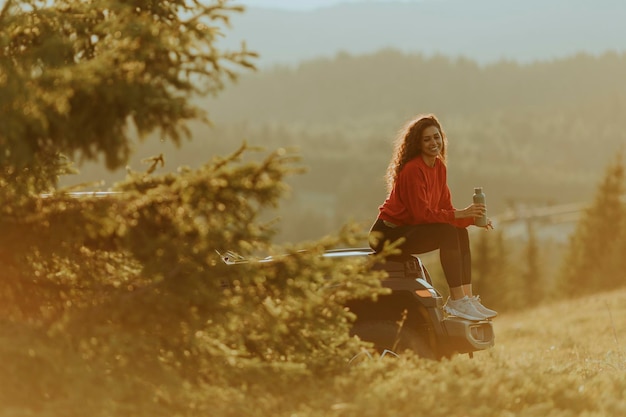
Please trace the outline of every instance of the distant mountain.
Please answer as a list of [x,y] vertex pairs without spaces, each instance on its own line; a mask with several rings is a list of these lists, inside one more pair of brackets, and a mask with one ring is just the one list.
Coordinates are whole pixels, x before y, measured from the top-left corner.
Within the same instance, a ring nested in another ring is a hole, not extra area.
[[350,3],[307,11],[296,11],[250,7],[243,14],[232,17],[232,29],[227,30],[221,46],[235,47],[245,40],[249,48],[261,54],[259,65],[263,67],[278,63],[293,64],[310,58],[335,56],[340,51],[359,54],[390,47],[406,52],[466,57],[481,63],[493,62],[504,59],[526,62],[564,57],[580,52],[598,54],[609,50],[626,51],[626,2],[622,0],[426,0],[417,3],[395,2],[370,2]]

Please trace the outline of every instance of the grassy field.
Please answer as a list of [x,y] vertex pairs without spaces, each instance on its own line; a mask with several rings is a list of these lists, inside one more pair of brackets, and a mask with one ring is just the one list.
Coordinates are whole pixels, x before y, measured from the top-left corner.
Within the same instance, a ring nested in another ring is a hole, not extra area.
[[224,415],[345,416],[424,416],[459,417],[482,416],[514,417],[626,416],[626,290],[586,296],[579,299],[549,303],[527,311],[503,315],[495,320],[496,346],[489,351],[476,353],[473,359],[464,354],[440,363],[412,358],[373,360],[357,366],[345,375],[305,382],[300,386],[282,387],[278,383],[273,394],[267,391],[267,385],[261,383],[257,392],[253,387],[242,399],[247,398],[247,402],[222,404]]
[[[229,384],[208,380],[198,386],[183,386],[174,393],[182,398],[138,398],[131,393],[132,385],[120,380],[120,388],[113,391],[93,384],[100,380],[90,373],[54,382],[65,386],[66,397],[49,399],[31,406],[28,402],[13,401],[13,407],[0,403],[0,416],[62,417],[88,415],[92,416],[287,417],[524,417],[626,417],[626,289],[618,291],[592,295],[573,300],[550,303],[522,312],[504,314],[495,319],[496,345],[488,351],[478,352],[471,358],[465,354],[439,362],[404,355],[399,358],[376,358],[343,368],[329,375],[312,375],[299,368],[264,369],[256,373],[250,372]],[[13,394],[27,400],[32,389],[21,381],[15,381],[26,391]],[[10,351],[17,341],[7,338],[0,346],[0,351]],[[32,375],[25,374],[24,378],[46,379],[49,375],[39,373],[31,364]],[[15,388],[5,384],[0,376],[0,386],[4,390]],[[154,385],[155,393],[161,392],[159,386]]]

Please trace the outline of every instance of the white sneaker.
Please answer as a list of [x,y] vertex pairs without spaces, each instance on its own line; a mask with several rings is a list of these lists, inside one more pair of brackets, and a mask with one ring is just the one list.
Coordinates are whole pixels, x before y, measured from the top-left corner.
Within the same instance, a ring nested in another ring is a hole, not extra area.
[[486,307],[482,305],[480,300],[480,296],[476,295],[472,297],[470,297],[470,298],[476,310],[480,313],[487,318],[492,318],[497,316],[497,312]]
[[460,317],[468,320],[477,321],[483,320],[487,318],[486,316],[482,314],[476,309],[472,300],[468,296],[464,296],[463,298],[456,300],[449,298],[444,306],[444,311],[450,315]]

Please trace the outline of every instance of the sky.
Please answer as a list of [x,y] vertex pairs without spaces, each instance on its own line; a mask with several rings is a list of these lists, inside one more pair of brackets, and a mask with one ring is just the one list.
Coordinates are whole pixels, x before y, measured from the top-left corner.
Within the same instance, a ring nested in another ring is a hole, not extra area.
[[261,7],[294,10],[312,10],[318,8],[331,6],[343,3],[372,2],[419,2],[424,0],[238,0],[237,3],[250,7]]

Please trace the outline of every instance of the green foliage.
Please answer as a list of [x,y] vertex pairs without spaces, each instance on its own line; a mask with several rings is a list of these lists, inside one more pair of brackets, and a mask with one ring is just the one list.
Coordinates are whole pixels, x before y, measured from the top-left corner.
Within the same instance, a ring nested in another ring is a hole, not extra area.
[[[286,190],[285,176],[300,171],[295,154],[281,149],[245,162],[246,145],[227,158],[218,157],[195,168],[181,167],[176,173],[154,174],[163,157],[153,158],[147,173],[132,172],[108,194],[73,194],[54,189],[57,177],[71,169],[61,155],[78,153],[87,160],[103,155],[109,168],[125,163],[130,150],[131,126],[140,137],[155,129],[178,145],[185,121],[204,117],[202,111],[188,100],[192,95],[217,92],[225,76],[234,77],[232,66],[250,66],[247,51],[227,53],[215,49],[216,21],[227,21],[227,12],[240,9],[221,0],[207,6],[196,2],[99,2],[97,7],[89,2],[8,1],[0,13],[0,106],[8,122],[1,126],[0,219],[0,360],[2,413],[45,415],[204,415],[228,393],[272,381],[282,388],[314,376],[343,370],[348,359],[364,347],[347,332],[354,317],[343,305],[354,297],[374,297],[381,292],[380,273],[368,273],[368,263],[355,261],[337,262],[320,257],[325,249],[341,245],[354,245],[357,233],[349,226],[332,238],[292,248],[273,248],[274,226],[260,216],[277,205]],[[249,262],[227,265],[217,255],[231,250],[249,258]],[[270,261],[255,258],[266,253],[277,253]]]
[[607,168],[604,178],[598,186],[595,199],[577,225],[577,229],[570,241],[568,251],[564,260],[560,280],[561,289],[568,295],[574,295],[579,294],[583,291],[598,291],[623,285],[623,257],[621,232],[626,222],[626,205],[623,198],[626,188],[623,156],[620,152]]
[[[0,282],[3,335],[13,335],[15,343],[1,346],[3,380],[11,387],[3,390],[0,401],[6,409],[44,410],[54,416],[54,408],[66,410],[68,414],[108,415],[112,412],[125,414],[194,415],[193,406],[204,410],[214,402],[205,392],[266,383],[275,379],[284,385],[345,368],[348,359],[362,349],[361,343],[347,333],[353,316],[343,306],[354,297],[372,297],[381,292],[378,274],[367,272],[368,263],[353,261],[341,262],[320,258],[323,250],[340,245],[354,245],[356,232],[348,227],[336,237],[292,249],[271,247],[272,228],[258,219],[258,213],[277,203],[284,189],[283,177],[294,170],[294,156],[279,150],[260,161],[242,162],[243,148],[229,158],[218,158],[198,169],[181,169],[178,174],[150,175],[133,173],[115,189],[118,193],[101,197],[77,196],[61,193],[29,198],[17,218],[3,218],[2,229],[7,231],[0,242],[4,274]],[[230,249],[250,258],[250,262],[227,265],[216,254]],[[271,260],[255,260],[255,253],[277,253]],[[31,373],[33,360],[40,372]]]
[[204,111],[189,101],[192,95],[214,93],[223,87],[223,77],[235,77],[234,68],[252,66],[248,59],[253,55],[245,50],[234,52],[219,52],[214,46],[219,33],[218,21],[228,21],[229,13],[242,10],[223,1],[208,5],[198,2],[174,1],[93,2],[60,0],[52,2],[41,1],[10,0],[5,2],[0,17],[0,108],[4,121],[0,126],[1,164],[7,183],[26,182],[21,177],[36,178],[37,191],[47,190],[56,183],[59,172],[51,168],[51,161],[58,160],[63,154],[73,157],[78,153],[83,160],[93,160],[103,154],[108,168],[117,168],[125,163],[131,152],[129,139],[135,132],[140,138],[155,130],[178,144],[187,130],[182,122],[205,117]]

